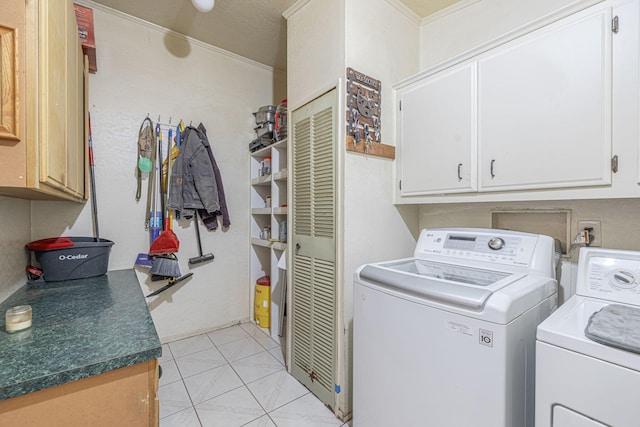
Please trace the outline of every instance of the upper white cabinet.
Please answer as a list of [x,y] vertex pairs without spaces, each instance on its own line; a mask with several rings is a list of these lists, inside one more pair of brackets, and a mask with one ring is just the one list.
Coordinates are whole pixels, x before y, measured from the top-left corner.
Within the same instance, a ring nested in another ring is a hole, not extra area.
[[402,153],[398,158],[401,173],[402,187],[401,192],[405,195],[473,191],[477,189],[476,128],[476,71],[477,65],[475,61],[447,69],[428,78],[409,88],[401,94],[402,111],[400,128],[402,133]]
[[397,84],[397,118],[396,203],[439,203],[479,201],[544,200],[637,197],[639,172],[638,147],[639,112],[638,63],[640,0],[610,0],[567,16],[550,19],[499,40]]
[[609,7],[571,17],[513,41],[479,58],[479,135],[480,191],[533,189],[611,184],[611,16]]

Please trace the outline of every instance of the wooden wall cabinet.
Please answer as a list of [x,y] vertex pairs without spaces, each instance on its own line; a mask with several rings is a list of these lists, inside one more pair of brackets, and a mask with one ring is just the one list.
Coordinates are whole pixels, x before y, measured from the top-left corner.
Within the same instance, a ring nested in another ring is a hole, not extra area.
[[87,74],[78,34],[73,3],[68,0],[61,3],[37,0],[4,3],[0,17],[0,164],[0,194],[29,199],[86,200],[87,141]]

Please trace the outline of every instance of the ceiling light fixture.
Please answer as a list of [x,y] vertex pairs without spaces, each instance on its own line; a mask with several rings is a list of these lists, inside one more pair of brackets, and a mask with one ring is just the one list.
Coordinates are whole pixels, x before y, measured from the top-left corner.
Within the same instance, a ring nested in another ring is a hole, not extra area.
[[212,10],[215,4],[215,0],[191,0],[195,8],[199,11],[203,13],[204,13],[208,12]]

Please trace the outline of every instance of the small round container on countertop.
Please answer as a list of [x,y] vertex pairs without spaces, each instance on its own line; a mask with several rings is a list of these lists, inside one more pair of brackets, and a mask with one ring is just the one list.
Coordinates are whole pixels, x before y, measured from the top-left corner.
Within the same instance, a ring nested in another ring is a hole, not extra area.
[[11,333],[23,330],[28,328],[32,326],[32,310],[31,306],[27,305],[23,305],[17,306],[11,308],[6,311],[6,323],[5,327],[7,332]]

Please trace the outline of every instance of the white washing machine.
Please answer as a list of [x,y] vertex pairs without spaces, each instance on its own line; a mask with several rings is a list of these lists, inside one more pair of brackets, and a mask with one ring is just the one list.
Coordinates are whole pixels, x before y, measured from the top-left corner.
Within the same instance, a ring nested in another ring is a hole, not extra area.
[[546,236],[500,230],[474,229],[426,229],[421,232],[413,258],[363,265],[354,274],[353,376],[353,427],[376,426],[486,427],[533,427],[534,405],[535,331],[538,324],[554,310],[557,304],[557,287],[554,262],[554,240]]
[[[610,305],[621,305],[640,309],[640,252],[609,250],[597,248],[584,248],[580,250],[576,294],[539,326],[537,331],[536,410],[536,427],[636,427],[640,426],[640,354],[596,342],[586,336],[585,331],[592,315]],[[629,331],[622,330],[630,324],[618,322],[623,338]]]

